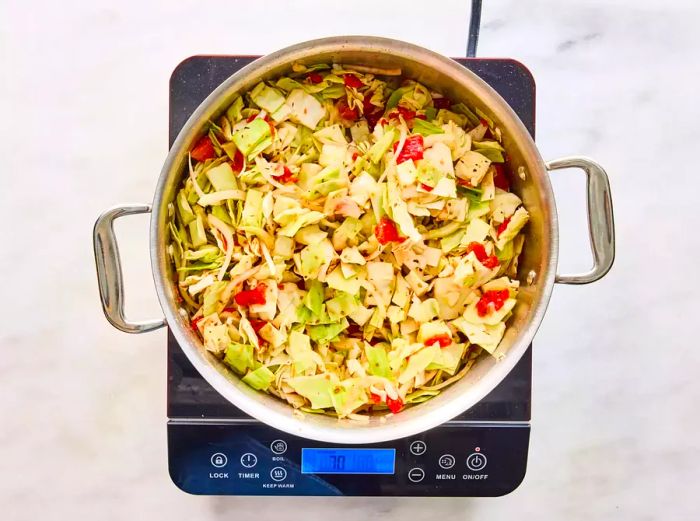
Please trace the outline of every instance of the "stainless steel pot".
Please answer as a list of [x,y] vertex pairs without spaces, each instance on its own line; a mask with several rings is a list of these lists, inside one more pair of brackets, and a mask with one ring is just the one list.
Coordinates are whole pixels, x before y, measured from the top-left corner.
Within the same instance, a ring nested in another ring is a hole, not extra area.
[[[217,391],[244,412],[280,430],[311,439],[339,443],[370,443],[400,438],[430,429],[454,417],[477,403],[505,377],[527,349],[544,315],[554,283],[583,284],[598,280],[608,272],[614,260],[614,234],[612,205],[607,175],[597,163],[582,157],[569,157],[544,164],[530,135],[507,103],[479,77],[452,60],[417,46],[389,39],[354,36],[328,38],[302,43],[260,58],[227,79],[197,108],[176,139],[162,169],[152,205],[124,205],[108,210],[99,217],[94,227],[94,245],[99,285],[104,312],[111,324],[126,333],[142,333],[168,324],[191,363]],[[373,418],[366,424],[317,415],[299,416],[290,406],[271,396],[254,391],[203,349],[199,339],[190,327],[188,318],[180,313],[176,298],[177,292],[166,248],[168,238],[167,205],[174,197],[185,172],[187,152],[204,132],[207,122],[218,117],[239,93],[247,91],[260,81],[288,73],[295,62],[307,64],[326,62],[367,65],[383,68],[401,68],[405,76],[413,78],[452,98],[479,108],[491,116],[502,131],[504,145],[508,151],[514,171],[522,167],[525,177],[512,176],[513,190],[520,195],[531,215],[519,272],[521,288],[517,305],[497,354],[499,359],[488,356],[481,358],[464,378],[433,399],[385,419]],[[150,247],[153,277],[165,319],[140,322],[129,322],[124,315],[122,278],[118,251],[112,227],[113,220],[126,215],[151,212]],[[568,275],[557,274],[558,238],[557,214],[549,177],[549,171],[570,167],[582,169],[588,178],[588,220],[595,266],[587,273]]]

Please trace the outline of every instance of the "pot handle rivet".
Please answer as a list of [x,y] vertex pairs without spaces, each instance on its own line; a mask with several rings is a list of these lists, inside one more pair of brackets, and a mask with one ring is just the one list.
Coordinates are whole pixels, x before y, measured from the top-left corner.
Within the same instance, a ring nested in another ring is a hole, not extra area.
[[608,176],[603,168],[597,163],[589,158],[578,156],[572,156],[551,161],[546,164],[546,169],[550,171],[568,168],[577,168],[583,170],[587,177],[587,212],[590,242],[593,255],[594,265],[590,271],[579,274],[557,274],[555,279],[556,283],[573,284],[585,284],[597,281],[607,274],[613,265],[615,254],[615,235],[612,202]]
[[151,206],[146,204],[129,204],[112,208],[101,214],[95,224],[93,231],[93,242],[99,289],[101,301],[104,313],[108,321],[116,328],[127,333],[141,333],[151,331],[167,325],[163,319],[135,322],[128,321],[124,313],[124,290],[120,256],[112,223],[118,218],[129,215],[147,213],[151,212]]

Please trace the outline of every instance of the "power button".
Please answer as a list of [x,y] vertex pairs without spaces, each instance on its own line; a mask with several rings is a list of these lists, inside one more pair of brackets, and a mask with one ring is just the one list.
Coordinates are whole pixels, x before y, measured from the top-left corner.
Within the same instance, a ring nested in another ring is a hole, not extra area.
[[487,464],[487,460],[486,456],[482,453],[475,452],[471,454],[467,457],[466,464],[469,469],[473,471],[479,471],[483,469]]

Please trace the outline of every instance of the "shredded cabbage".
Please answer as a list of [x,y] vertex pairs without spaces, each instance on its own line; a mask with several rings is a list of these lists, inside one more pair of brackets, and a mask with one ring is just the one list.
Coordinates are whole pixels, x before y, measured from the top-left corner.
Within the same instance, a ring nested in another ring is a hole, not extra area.
[[468,372],[479,356],[494,356],[518,299],[517,267],[529,215],[518,196],[502,187],[496,172],[510,169],[499,131],[487,115],[462,103],[446,105],[441,95],[414,81],[383,75],[379,69],[296,64],[291,75],[260,83],[232,103],[191,151],[184,178],[169,207],[170,255],[183,308],[206,349],[252,388],[278,397],[299,410],[361,420],[429,400]]

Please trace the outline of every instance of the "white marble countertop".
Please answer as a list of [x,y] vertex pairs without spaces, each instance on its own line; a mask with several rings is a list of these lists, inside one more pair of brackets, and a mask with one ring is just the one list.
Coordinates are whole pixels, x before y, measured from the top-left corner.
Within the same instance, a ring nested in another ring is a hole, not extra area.
[[[479,519],[534,518],[544,520],[687,520],[700,518],[696,489],[700,479],[698,348],[692,314],[697,312],[698,203],[700,184],[695,157],[700,126],[696,83],[700,73],[697,1],[486,1],[479,56],[513,56],[529,66],[538,82],[537,138],[545,160],[575,152],[595,157],[611,174],[619,250],[613,271],[602,282],[586,287],[557,287],[535,344],[532,438],[526,481],[512,495],[496,499],[283,499],[192,497],[177,490],[166,473],[164,332],[134,337],[117,332],[105,322],[98,301],[91,246],[91,227],[100,210],[120,202],[150,200],[167,145],[167,91],[170,72],[183,57],[199,53],[264,53],[300,40],[323,35],[361,33],[399,37],[456,57],[465,51],[467,7],[463,0],[435,0],[418,10],[401,1],[297,1],[293,12],[272,1],[44,2],[4,2],[0,19],[0,45],[4,74],[0,87],[2,172],[0,207],[4,244],[0,258],[3,286],[0,370],[0,510],[7,521],[43,519],[319,519]],[[148,269],[146,218],[134,218],[118,226],[127,279],[128,311],[133,318],[159,315]],[[553,177],[562,220],[561,270],[588,268],[582,177],[562,171]]]

